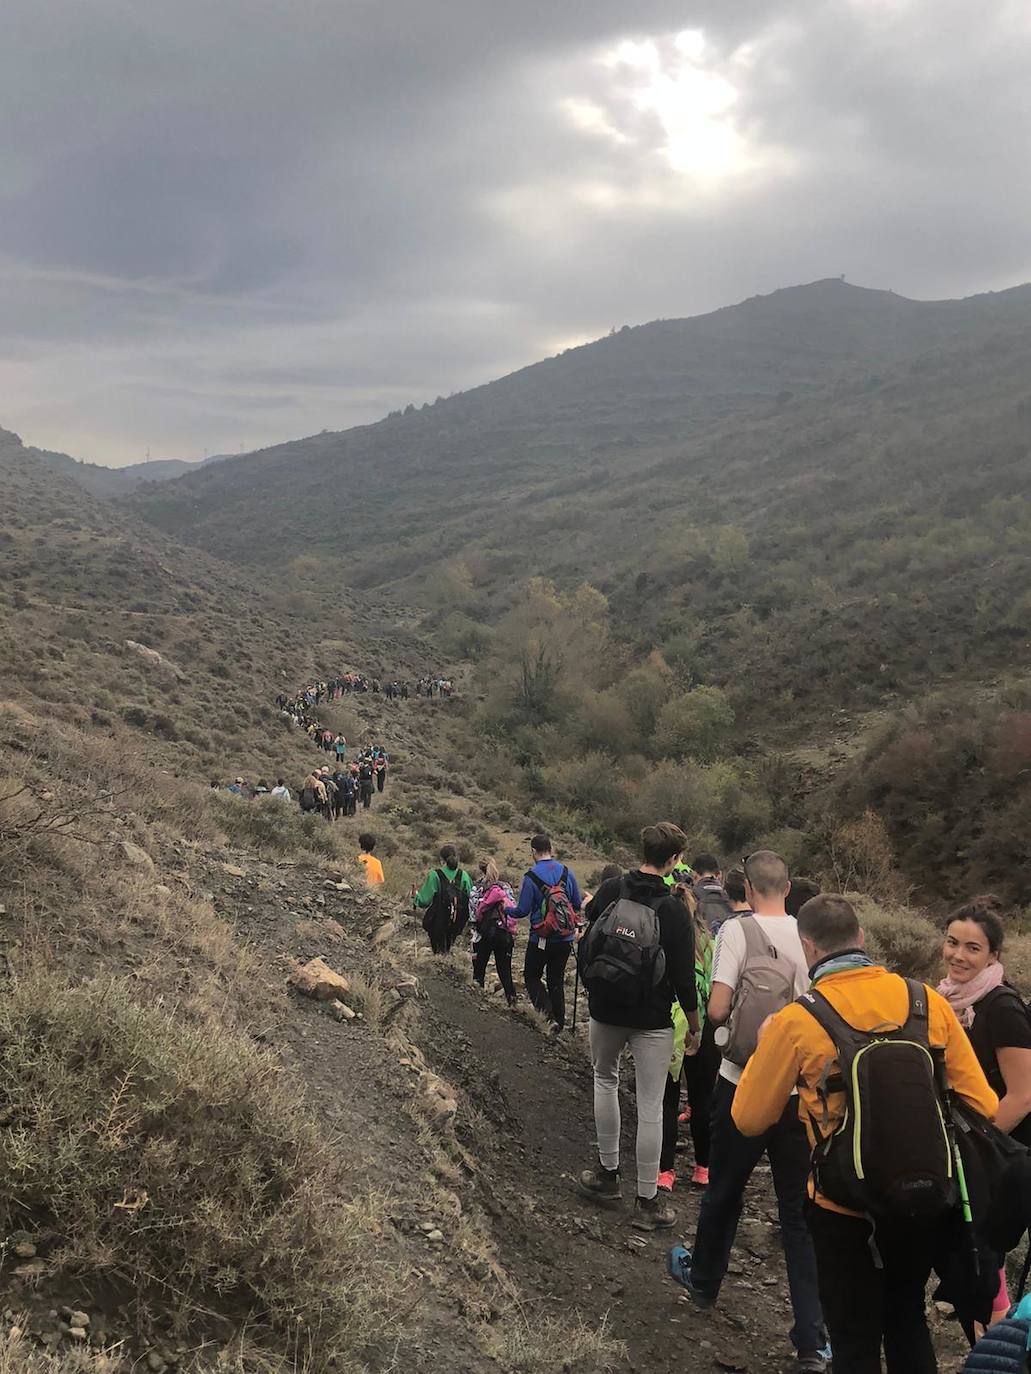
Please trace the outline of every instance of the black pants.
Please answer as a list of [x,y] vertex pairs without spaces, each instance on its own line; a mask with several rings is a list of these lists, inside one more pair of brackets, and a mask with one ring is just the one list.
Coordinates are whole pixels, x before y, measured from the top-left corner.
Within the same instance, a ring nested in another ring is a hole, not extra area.
[[690,1271],[692,1281],[702,1293],[715,1298],[724,1279],[743,1206],[745,1187],[764,1153],[768,1156],[777,1200],[781,1234],[794,1317],[791,1339],[799,1353],[821,1349],[825,1341],[820,1305],[815,1255],[805,1216],[810,1157],[805,1131],[798,1117],[797,1097],[790,1099],[778,1123],[760,1137],[748,1138],[739,1133],[730,1115],[736,1086],[719,1075],[713,1097],[710,1181],[702,1200]]
[[424,927],[430,939],[431,949],[434,954],[449,954],[453,940],[453,925],[446,911],[442,913],[427,912],[423,920]]
[[690,1128],[696,1165],[709,1167],[710,1157],[712,1100],[721,1060],[720,1052],[714,1040],[715,1028],[705,1017],[700,1048],[695,1056],[684,1058],[684,1074],[688,1101],[691,1108]]
[[547,1016],[562,1029],[565,1023],[565,1007],[564,982],[565,970],[573,947],[571,942],[552,942],[548,941],[543,950],[536,943],[528,943],[525,954],[523,975],[527,993],[535,1009]]
[[680,1078],[668,1073],[662,1108],[662,1142],[659,1165],[660,1172],[667,1172],[674,1169],[678,1134],[678,1121],[680,1101]]
[[361,787],[361,797],[363,808],[368,809],[371,807],[373,791],[371,783]]
[[820,1294],[832,1346],[834,1374],[880,1374],[882,1341],[887,1374],[935,1374],[937,1365],[925,1315],[925,1289],[932,1266],[935,1232],[932,1226],[907,1220],[879,1221],[875,1241],[884,1268],[877,1269],[870,1246],[871,1226],[865,1219],[844,1216],[810,1204],[806,1212],[818,1264]]
[[473,979],[483,988],[486,970],[490,959],[493,954],[497,974],[509,1003],[515,1002],[516,996],[512,974],[512,958],[514,939],[513,934],[503,931],[499,931],[493,934],[482,934],[473,949]]
[[376,781],[377,791],[381,794],[384,790],[386,774],[386,769],[382,770],[378,770],[376,774]]

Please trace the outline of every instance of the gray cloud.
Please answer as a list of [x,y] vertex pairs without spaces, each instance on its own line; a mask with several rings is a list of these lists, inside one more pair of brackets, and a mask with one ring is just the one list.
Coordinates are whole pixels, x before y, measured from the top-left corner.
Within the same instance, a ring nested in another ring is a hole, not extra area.
[[[348,0],[224,0],[141,6],[126,0],[5,0],[0,26],[0,420],[32,441],[110,463],[249,447],[375,418],[391,407],[471,385],[618,323],[706,310],[764,289],[830,274],[915,295],[961,294],[1026,278],[1031,194],[1024,171],[1031,121],[1026,93],[1031,17],[1011,0],[974,14],[966,0],[637,1],[630,25],[624,0],[596,0],[589,6],[491,0]],[[702,30],[705,45],[674,40],[683,30]]]

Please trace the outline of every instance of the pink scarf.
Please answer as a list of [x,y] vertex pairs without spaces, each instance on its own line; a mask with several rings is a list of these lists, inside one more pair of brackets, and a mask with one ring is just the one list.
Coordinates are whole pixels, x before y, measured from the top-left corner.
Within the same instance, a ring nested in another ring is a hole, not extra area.
[[1004,980],[1004,970],[1002,964],[997,961],[988,966],[968,982],[956,983],[947,977],[939,983],[937,991],[946,998],[956,1014],[961,1025],[968,1029],[973,1025],[976,1005],[986,994],[1000,986]]

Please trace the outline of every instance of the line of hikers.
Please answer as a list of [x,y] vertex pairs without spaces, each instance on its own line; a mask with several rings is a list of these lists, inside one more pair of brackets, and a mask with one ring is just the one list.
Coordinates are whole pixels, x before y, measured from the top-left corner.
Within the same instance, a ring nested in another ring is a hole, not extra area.
[[339,754],[336,769],[331,771],[327,764],[313,770],[305,778],[299,791],[298,798],[301,809],[306,812],[318,811],[328,821],[355,815],[360,804],[363,810],[371,810],[374,795],[384,793],[389,765],[388,755],[380,745],[366,747],[348,766],[343,756]]
[[627,874],[612,865],[593,895],[584,894],[546,835],[535,835],[518,899],[491,859],[482,862],[475,882],[450,844],[413,898],[435,953],[446,954],[467,924],[472,932],[473,978],[482,986],[491,957],[509,1003],[516,1001],[511,962],[518,922],[530,921],[523,973],[529,999],[558,1033],[566,1024],[565,973],[573,951],[588,1003],[598,1161],[576,1181],[581,1195],[610,1208],[621,1201],[619,1073],[624,1050],[632,1052],[637,1116],[634,1227],[646,1231],[671,1229],[681,1083],[686,1087],[694,1152],[693,1184],[704,1189],[695,1236],[670,1250],[667,1270],[700,1310],[715,1306],[726,1275],[750,1177],[765,1155],[772,1174],[794,1321],[790,1334],[800,1371],[879,1374],[883,1349],[888,1374],[934,1374],[938,1367],[926,1319],[926,1289],[932,1273],[972,1345],[967,1371],[1028,1370],[1031,1298],[1010,1316],[1004,1261],[1031,1221],[1031,1014],[1002,969],[1004,928],[996,898],[976,897],[945,921],[942,979],[936,989],[889,971],[868,954],[855,910],[846,898],[790,876],[783,858],[768,849],[751,854],[725,876],[715,855],[701,854],[685,866],[686,834],[670,821],[643,830],[640,863]]

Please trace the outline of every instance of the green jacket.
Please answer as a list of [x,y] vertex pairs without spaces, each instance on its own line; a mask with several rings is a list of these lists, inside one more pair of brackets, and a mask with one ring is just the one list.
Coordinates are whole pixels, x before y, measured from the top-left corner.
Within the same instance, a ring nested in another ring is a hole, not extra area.
[[[439,889],[438,869],[434,869],[428,875],[414,900],[417,907],[421,909],[426,909],[431,905]],[[460,889],[468,896],[472,890],[472,881],[470,875],[463,870],[439,865],[440,869],[451,882],[461,873]]]

